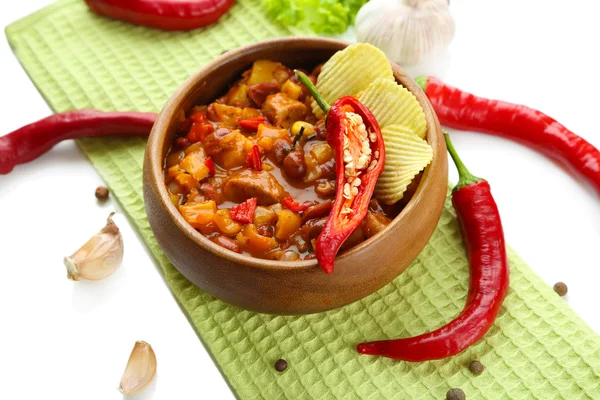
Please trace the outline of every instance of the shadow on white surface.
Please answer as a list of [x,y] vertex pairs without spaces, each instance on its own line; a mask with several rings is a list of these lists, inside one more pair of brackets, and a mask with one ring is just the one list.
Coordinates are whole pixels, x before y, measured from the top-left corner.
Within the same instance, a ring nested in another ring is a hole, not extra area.
[[148,386],[141,391],[135,394],[131,395],[123,395],[122,398],[124,400],[148,400],[153,399],[156,391],[157,382],[158,378],[158,371]]
[[91,311],[98,306],[102,306],[110,297],[118,291],[118,287],[122,285],[125,280],[126,272],[122,264],[112,275],[101,281],[88,281],[82,280],[73,282],[72,297],[72,305],[74,310],[80,313],[86,313]]

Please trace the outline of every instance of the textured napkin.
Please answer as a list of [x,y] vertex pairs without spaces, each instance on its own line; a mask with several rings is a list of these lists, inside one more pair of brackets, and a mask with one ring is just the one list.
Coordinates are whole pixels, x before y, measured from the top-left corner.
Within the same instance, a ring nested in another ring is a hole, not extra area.
[[[468,287],[468,265],[454,212],[448,200],[438,227],[429,243],[412,265],[392,283],[365,299],[338,310],[304,317],[282,317],[257,314],[230,306],[202,292],[179,274],[162,253],[152,233],[145,214],[142,195],[142,163],[145,140],[135,139],[86,139],[79,143],[122,206],[154,255],[171,289],[237,396],[244,399],[442,399],[449,388],[461,387],[469,398],[554,399],[600,398],[600,338],[510,249],[511,288],[498,319],[485,338],[458,356],[436,362],[408,363],[356,354],[354,347],[360,341],[415,335],[438,327],[455,316],[463,307]],[[54,111],[91,107],[106,110],[158,111],[177,86],[193,72],[223,51],[266,38],[307,33],[275,25],[263,15],[258,0],[240,0],[217,26],[185,33],[167,33],[93,16],[81,0],[62,0],[9,26],[7,35],[17,57]],[[472,359],[479,359],[487,367],[482,375],[474,377],[466,367]],[[273,362],[284,357],[290,365],[284,373],[275,372]]]

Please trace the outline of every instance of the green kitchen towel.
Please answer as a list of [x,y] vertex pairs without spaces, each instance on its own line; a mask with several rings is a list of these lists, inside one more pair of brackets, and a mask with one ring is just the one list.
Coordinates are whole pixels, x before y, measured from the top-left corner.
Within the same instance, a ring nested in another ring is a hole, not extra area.
[[[443,399],[448,388],[461,387],[470,399],[565,399],[600,398],[600,338],[510,249],[511,288],[498,319],[485,338],[458,356],[436,362],[408,363],[356,354],[355,345],[360,341],[415,335],[435,328],[454,317],[463,308],[468,284],[468,265],[454,212],[448,200],[438,227],[429,243],[412,265],[392,283],[365,299],[340,309],[310,316],[286,317],[257,314],[230,306],[200,291],[177,272],[160,250],[147,221],[142,198],[142,162],[145,140],[135,139],[87,139],[79,143],[122,206],[156,258],[168,284],[237,396],[247,399]],[[55,111],[93,107],[97,109],[159,111],[170,94],[193,72],[223,51],[266,38],[305,33],[273,24],[262,13],[259,0],[239,0],[229,13],[215,26],[191,32],[177,33],[162,32],[91,15],[82,0],[62,0],[6,28],[10,43],[28,74]],[[475,378],[466,367],[472,359],[480,359],[487,369]],[[289,369],[283,373],[276,372],[271,366],[281,356],[289,362]]]

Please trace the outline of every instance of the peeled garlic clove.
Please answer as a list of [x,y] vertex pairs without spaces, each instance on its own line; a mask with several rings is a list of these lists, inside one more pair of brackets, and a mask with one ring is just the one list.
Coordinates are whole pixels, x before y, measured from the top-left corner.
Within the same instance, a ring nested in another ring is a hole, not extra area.
[[119,389],[125,395],[135,394],[143,389],[151,382],[155,375],[157,366],[156,357],[151,345],[143,341],[137,341],[135,344],[120,382]]
[[101,280],[112,274],[121,263],[123,255],[123,244],[122,237],[118,228],[112,219],[114,212],[108,217],[106,226],[87,241],[82,247],[69,257],[64,257],[64,262],[67,269],[68,278],[74,280],[84,279],[87,280]]
[[414,65],[449,45],[455,34],[455,23],[449,11],[447,0],[371,0],[364,5],[357,14],[355,23],[358,41],[372,44],[382,50],[390,60],[405,65]]

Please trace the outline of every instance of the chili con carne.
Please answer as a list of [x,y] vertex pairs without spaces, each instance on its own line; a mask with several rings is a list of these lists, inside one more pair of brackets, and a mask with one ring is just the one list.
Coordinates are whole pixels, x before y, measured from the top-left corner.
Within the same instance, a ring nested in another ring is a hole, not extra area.
[[317,239],[315,253],[320,266],[327,273],[333,272],[335,256],[344,242],[361,223],[367,214],[369,204],[377,180],[383,169],[385,162],[385,151],[383,139],[378,123],[372,113],[354,97],[346,96],[339,99],[331,106],[321,97],[310,79],[300,71],[294,71],[299,79],[309,90],[317,103],[327,116],[326,126],[327,134],[327,141],[335,153],[336,171],[336,195],[331,214]]
[[88,7],[95,13],[103,16],[136,24],[169,31],[191,30],[215,23],[231,8],[236,0],[156,0],[152,1],[142,0],[85,0]]
[[417,362],[445,358],[459,353],[480,339],[490,328],[499,312],[509,286],[509,270],[502,226],[497,206],[492,196],[488,182],[471,174],[460,159],[446,133],[446,139],[448,150],[459,172],[459,181],[453,191],[452,200],[461,228],[470,263],[470,284],[465,308],[453,321],[434,331],[415,337],[358,344],[357,351],[362,354],[379,355],[400,360]]
[[434,108],[442,125],[462,130],[471,130],[507,138],[524,144],[556,160],[564,166],[581,174],[591,183],[600,194],[600,151],[584,139],[574,133],[552,118],[539,111],[523,105],[514,104],[507,102],[482,98],[448,85],[433,76],[422,76],[415,79],[425,92]]
[[0,174],[7,174],[17,165],[26,163],[33,160],[46,152],[62,140],[91,137],[144,136],[148,136],[155,121],[157,115],[152,113],[128,112],[106,112],[94,110],[77,110],[55,114],[20,128],[0,138]]

